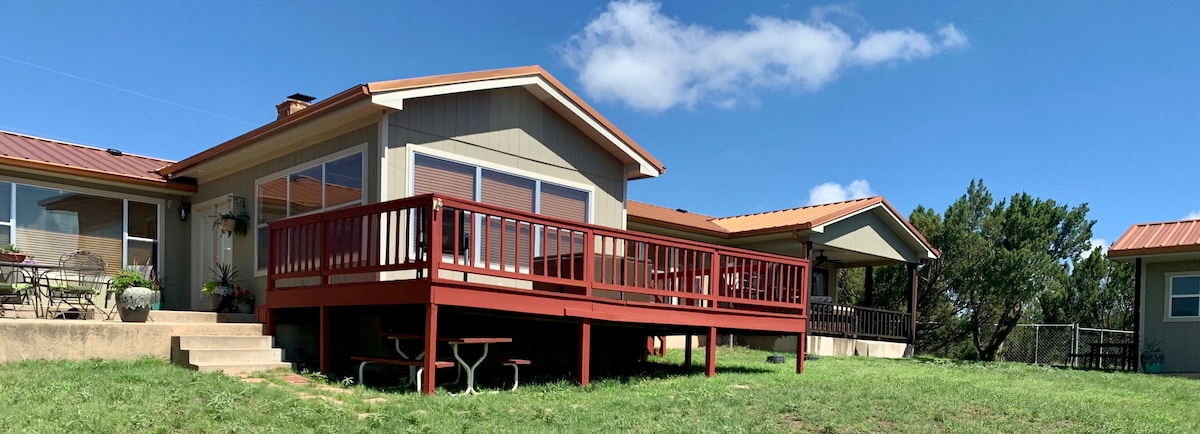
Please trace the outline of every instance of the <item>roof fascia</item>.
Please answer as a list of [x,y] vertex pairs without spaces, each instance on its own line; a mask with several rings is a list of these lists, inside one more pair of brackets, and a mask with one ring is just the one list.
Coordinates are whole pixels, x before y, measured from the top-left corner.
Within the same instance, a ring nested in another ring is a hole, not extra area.
[[185,193],[189,194],[197,191],[198,186],[165,180],[159,181],[117,174],[95,170],[42,162],[34,162],[27,160],[0,156],[0,164],[14,168],[18,172],[36,174],[44,174],[48,173],[76,181],[93,182],[106,185],[127,187],[137,189],[162,193],[176,194]]

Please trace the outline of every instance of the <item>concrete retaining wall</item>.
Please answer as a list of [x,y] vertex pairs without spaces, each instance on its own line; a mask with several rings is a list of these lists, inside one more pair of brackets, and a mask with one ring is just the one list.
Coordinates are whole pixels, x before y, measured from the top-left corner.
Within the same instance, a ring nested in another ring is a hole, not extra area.
[[11,362],[35,359],[58,360],[87,360],[93,358],[100,358],[112,360],[131,360],[148,356],[169,359],[171,355],[171,337],[183,335],[262,335],[262,325],[255,323],[222,323],[218,324],[194,323],[124,323],[112,321],[19,319],[15,320],[0,320],[0,362]]

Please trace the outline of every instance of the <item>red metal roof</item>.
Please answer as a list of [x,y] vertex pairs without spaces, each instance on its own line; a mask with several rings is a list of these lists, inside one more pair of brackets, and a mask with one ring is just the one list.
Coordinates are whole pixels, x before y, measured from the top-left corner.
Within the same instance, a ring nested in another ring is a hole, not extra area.
[[195,191],[193,186],[168,181],[155,171],[172,163],[172,161],[124,153],[120,156],[113,155],[104,149],[42,138],[6,131],[0,131],[0,164],[64,174],[126,182],[141,185],[175,189],[185,191]]
[[1111,247],[1108,253],[1109,257],[1127,257],[1166,253],[1200,252],[1200,219],[1187,220],[1137,224],[1130,227]]

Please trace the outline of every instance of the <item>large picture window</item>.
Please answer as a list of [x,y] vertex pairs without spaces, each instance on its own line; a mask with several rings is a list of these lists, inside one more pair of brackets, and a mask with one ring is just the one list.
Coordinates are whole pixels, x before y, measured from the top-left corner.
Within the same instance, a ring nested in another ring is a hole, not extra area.
[[1200,318],[1200,273],[1194,274],[1169,276],[1168,283],[1168,318],[1181,318],[1196,319]]
[[159,204],[136,200],[108,197],[68,190],[5,182],[0,182],[0,244],[14,244],[37,263],[56,264],[62,255],[81,250],[87,250],[101,257],[108,266],[107,274],[113,275],[124,267],[156,265],[158,250],[159,228]]
[[342,155],[304,165],[274,176],[259,181],[256,190],[257,209],[256,262],[258,271],[265,271],[268,241],[267,223],[281,219],[325,211],[364,203],[363,180],[364,171],[363,152],[359,151],[348,155]]

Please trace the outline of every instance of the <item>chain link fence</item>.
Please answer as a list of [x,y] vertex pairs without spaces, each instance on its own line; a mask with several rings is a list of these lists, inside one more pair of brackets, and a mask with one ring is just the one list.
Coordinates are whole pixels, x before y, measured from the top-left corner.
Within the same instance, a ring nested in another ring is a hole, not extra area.
[[1079,354],[1088,352],[1091,344],[1112,343],[1132,343],[1133,331],[1103,329],[1080,327],[1076,324],[1021,324],[1016,327],[1007,338],[999,355],[999,360],[1036,364],[1077,367],[1081,363],[1078,359],[1069,357],[1070,354]]

